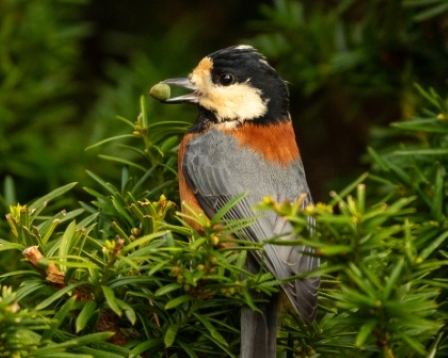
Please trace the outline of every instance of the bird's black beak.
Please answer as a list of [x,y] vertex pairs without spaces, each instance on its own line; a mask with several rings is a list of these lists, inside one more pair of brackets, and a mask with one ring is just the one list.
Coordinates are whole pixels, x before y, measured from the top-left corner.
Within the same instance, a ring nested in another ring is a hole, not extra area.
[[193,92],[185,95],[174,97],[161,102],[171,104],[182,103],[197,103],[200,96],[200,92],[199,92],[197,87],[191,82],[189,78],[174,78],[172,79],[168,79],[161,82],[161,83],[171,85],[177,86],[192,90]]

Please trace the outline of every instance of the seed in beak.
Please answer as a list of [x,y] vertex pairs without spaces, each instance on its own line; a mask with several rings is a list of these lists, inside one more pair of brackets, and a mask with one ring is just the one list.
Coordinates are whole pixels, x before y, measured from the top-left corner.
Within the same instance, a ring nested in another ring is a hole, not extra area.
[[158,100],[163,101],[167,100],[171,95],[171,90],[169,85],[167,84],[162,83],[158,83],[151,88],[149,94],[154,98]]

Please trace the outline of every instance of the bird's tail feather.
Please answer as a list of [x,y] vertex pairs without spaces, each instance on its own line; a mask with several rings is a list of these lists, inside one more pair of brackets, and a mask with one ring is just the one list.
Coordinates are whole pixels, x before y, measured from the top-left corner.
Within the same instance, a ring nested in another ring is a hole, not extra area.
[[[271,296],[259,292],[251,291],[250,293],[252,300],[266,300],[261,303],[256,303],[257,307],[260,311],[254,311],[248,306],[243,306],[241,316],[241,358],[276,358],[276,342],[278,323],[277,314],[278,316],[279,297],[277,293]],[[244,267],[248,271],[254,273],[259,273],[260,267],[257,258],[250,254],[248,254]]]
[[249,307],[245,306],[242,310],[241,321],[241,358],[276,358],[277,317],[278,307],[278,299],[277,295],[269,296],[269,302],[257,305],[261,312],[254,311]]

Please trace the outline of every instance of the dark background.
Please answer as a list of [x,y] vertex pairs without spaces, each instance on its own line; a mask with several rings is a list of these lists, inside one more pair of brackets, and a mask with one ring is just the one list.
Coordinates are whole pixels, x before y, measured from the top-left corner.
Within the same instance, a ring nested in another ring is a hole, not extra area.
[[[218,49],[241,43],[252,44],[265,54],[284,79],[290,82],[292,115],[310,186],[316,200],[327,200],[329,190],[338,190],[369,167],[363,158],[367,145],[384,146],[391,144],[381,128],[392,122],[416,116],[420,100],[413,84],[417,82],[424,87],[432,86],[443,94],[446,90],[447,69],[448,10],[443,1],[427,2],[378,0],[360,1],[285,1],[190,1],[48,0],[39,2],[3,0],[0,5],[0,182],[5,183],[3,203],[8,204],[15,200],[24,203],[68,182],[79,181],[82,185],[72,193],[75,199],[89,200],[81,188],[90,181],[85,172],[86,168],[112,182],[119,182],[121,166],[97,158],[98,153],[133,157],[112,145],[85,151],[86,147],[108,137],[130,132],[127,126],[116,119],[117,114],[135,122],[139,111],[139,96],[145,94],[150,120],[195,120],[195,109],[188,106],[162,106],[147,95],[149,87],[165,78],[187,75],[202,57]],[[15,185],[15,199],[7,194],[12,181]]]

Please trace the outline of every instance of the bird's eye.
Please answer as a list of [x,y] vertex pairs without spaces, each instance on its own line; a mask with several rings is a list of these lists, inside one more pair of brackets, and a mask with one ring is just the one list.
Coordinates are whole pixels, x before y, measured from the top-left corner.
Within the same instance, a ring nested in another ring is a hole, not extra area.
[[224,73],[219,76],[219,83],[224,86],[228,86],[232,84],[234,81],[234,76],[230,73]]

